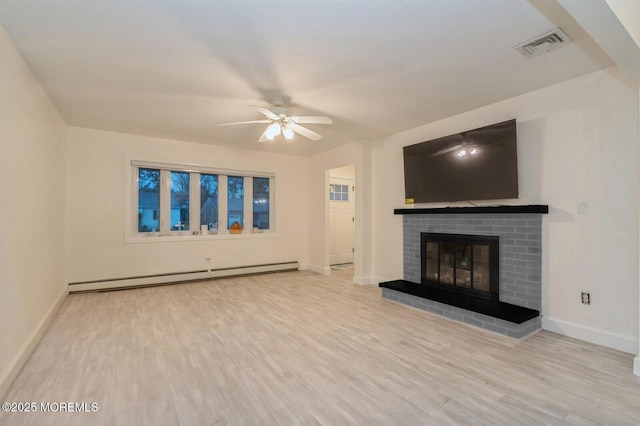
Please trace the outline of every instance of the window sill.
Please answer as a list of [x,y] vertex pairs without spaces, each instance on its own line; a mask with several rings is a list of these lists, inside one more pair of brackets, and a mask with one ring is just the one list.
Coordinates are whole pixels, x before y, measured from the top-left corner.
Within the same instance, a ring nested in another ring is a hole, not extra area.
[[259,233],[251,233],[251,232],[236,234],[223,233],[211,235],[183,235],[181,236],[176,234],[164,235],[157,234],[134,236],[129,236],[125,237],[125,244],[132,244],[160,243],[169,242],[182,242],[205,241],[254,239],[277,238],[280,236],[274,232],[266,232]]

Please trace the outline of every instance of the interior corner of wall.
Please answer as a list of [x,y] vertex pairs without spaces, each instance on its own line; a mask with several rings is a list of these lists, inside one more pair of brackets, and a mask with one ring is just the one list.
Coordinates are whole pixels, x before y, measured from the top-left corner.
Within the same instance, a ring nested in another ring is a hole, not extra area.
[[331,271],[330,267],[322,267],[317,265],[309,264],[308,265],[308,269],[312,271],[323,275],[326,276],[330,275]]
[[68,294],[66,286],[44,315],[22,347],[17,353],[8,367],[5,371],[0,372],[0,400],[2,400],[9,390],[9,389],[37,345],[52,322],[55,316]]

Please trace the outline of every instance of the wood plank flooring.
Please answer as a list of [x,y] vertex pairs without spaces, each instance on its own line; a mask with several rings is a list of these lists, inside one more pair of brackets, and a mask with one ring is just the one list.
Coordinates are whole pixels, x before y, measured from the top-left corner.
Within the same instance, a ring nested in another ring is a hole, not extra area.
[[114,292],[70,295],[3,401],[16,402],[97,402],[98,412],[2,413],[1,425],[464,425],[551,425],[640,424],[640,378],[631,374],[633,356],[543,331],[520,342],[381,299],[379,287],[352,285],[347,269],[326,277],[306,271],[291,272]]

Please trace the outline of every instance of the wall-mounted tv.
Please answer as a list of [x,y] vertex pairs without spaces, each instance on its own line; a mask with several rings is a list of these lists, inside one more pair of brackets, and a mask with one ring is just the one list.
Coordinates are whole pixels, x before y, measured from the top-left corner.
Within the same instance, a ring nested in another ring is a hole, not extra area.
[[404,171],[406,204],[419,203],[508,199],[518,198],[518,181],[516,119],[507,121],[404,147]]

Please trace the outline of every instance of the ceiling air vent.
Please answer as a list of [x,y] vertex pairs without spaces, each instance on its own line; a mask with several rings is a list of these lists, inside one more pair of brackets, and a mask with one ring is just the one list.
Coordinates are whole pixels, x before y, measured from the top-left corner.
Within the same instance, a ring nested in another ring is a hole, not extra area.
[[513,47],[527,57],[532,57],[540,55],[567,44],[571,42],[571,40],[561,28],[556,28],[533,39]]

